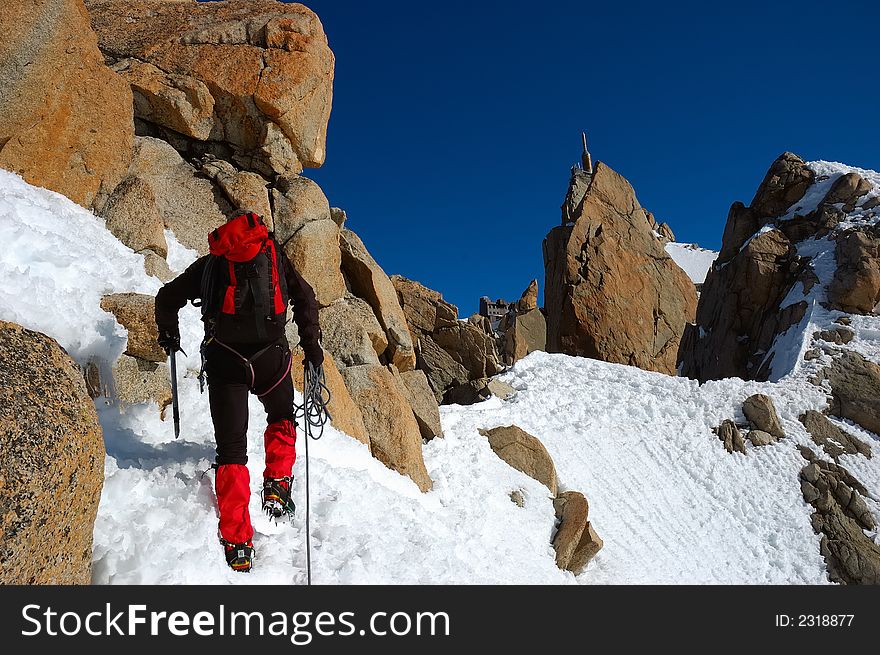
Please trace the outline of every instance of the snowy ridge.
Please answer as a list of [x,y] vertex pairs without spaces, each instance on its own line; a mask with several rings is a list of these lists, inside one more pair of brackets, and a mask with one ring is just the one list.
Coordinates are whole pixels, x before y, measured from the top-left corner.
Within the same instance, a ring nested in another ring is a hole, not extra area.
[[689,244],[674,242],[669,242],[664,245],[666,251],[679,267],[683,269],[690,279],[696,284],[703,284],[708,272],[718,255],[718,252],[702,248],[695,244]]

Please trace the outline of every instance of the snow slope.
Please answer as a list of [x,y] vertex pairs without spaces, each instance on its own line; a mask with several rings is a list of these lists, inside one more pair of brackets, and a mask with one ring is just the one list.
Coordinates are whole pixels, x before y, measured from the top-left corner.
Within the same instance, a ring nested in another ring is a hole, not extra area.
[[[321,441],[311,442],[313,580],[319,583],[826,583],[828,578],[796,476],[804,463],[794,446],[811,443],[796,417],[806,408],[824,405],[824,391],[804,381],[808,371],[798,370],[777,383],[755,383],[732,379],[699,386],[692,381],[581,358],[534,353],[500,377],[519,391],[511,400],[441,408],[445,436],[425,444],[424,455],[435,489],[422,495],[411,481],[374,460],[363,445],[330,428]],[[256,483],[250,509],[256,526],[257,565],[250,576],[229,572],[216,539],[216,512],[212,488],[213,441],[206,397],[198,393],[193,355],[181,365],[182,437],[175,442],[170,422],[161,422],[155,403],[121,408],[106,398],[96,401],[106,441],[105,483],[94,532],[94,582],[101,584],[140,583],[303,584],[305,577],[302,465],[297,464],[295,491],[300,514],[293,524],[275,525],[260,515]],[[117,243],[97,218],[56,194],[26,186],[19,178],[0,172],[0,238],[16,239],[16,254],[0,253],[0,289],[15,279],[19,297],[0,295],[0,317],[51,334],[79,360],[98,354],[113,359],[124,346],[124,330],[96,306],[103,292],[133,290],[153,293],[159,282],[144,275],[139,256]],[[515,423],[540,438],[554,458],[562,488],[583,491],[591,503],[591,520],[606,546],[579,577],[556,569],[550,540],[556,525],[548,489],[498,460],[477,429]],[[757,391],[773,396],[789,438],[743,455],[727,453],[710,429],[726,418],[739,418],[742,399]],[[874,492],[868,506],[880,512],[880,459],[841,459]],[[249,441],[252,482],[261,477],[263,411],[252,398]],[[200,337],[197,309],[188,306],[181,314],[184,349],[195,354]],[[880,326],[872,319],[856,323],[858,349],[880,353]],[[196,256],[171,239],[172,266],[179,270]],[[40,308],[48,302],[66,321],[53,320]],[[508,496],[519,489],[526,500],[520,509]],[[877,436],[858,433],[877,447]],[[40,239],[28,236],[37,224]]]
[[718,256],[718,252],[702,248],[694,244],[688,244],[673,242],[667,242],[664,249],[685,272],[695,284],[702,284],[712,264]]

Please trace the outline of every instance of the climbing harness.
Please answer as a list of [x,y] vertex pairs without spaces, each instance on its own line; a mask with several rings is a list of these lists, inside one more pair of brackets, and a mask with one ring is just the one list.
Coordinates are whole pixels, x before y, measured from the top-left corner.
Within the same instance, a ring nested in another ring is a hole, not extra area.
[[[303,406],[297,406],[294,402],[294,412],[295,420],[302,419],[305,436],[305,524],[307,579],[307,585],[311,585],[310,525],[309,478],[309,461],[308,446],[310,439],[319,440],[323,434],[324,427],[332,418],[327,409],[331,399],[331,394],[327,386],[323,366],[314,367],[311,362],[306,362],[304,366],[303,391]],[[313,434],[313,428],[318,430],[317,434]]]
[[274,347],[281,343],[278,341],[271,343],[248,358],[230,346],[213,336],[205,338],[200,348],[201,360],[201,369],[198,376],[200,392],[204,392],[206,373],[207,348],[211,343],[215,343],[230,352],[237,357],[245,368],[249,379],[247,386],[257,397],[265,396],[276,388],[290,373],[292,365],[292,354],[287,352],[286,363],[282,365],[282,373],[268,389],[257,393],[255,386],[256,381],[253,363]]

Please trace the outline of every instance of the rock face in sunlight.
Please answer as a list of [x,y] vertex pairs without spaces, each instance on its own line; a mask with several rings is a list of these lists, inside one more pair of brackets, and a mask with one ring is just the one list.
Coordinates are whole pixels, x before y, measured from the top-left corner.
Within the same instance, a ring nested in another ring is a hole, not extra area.
[[693,320],[696,304],[696,292],[690,279],[664,250],[665,239],[653,230],[649,214],[639,204],[629,182],[600,161],[591,177],[581,170],[574,169],[568,195],[563,204],[563,224],[550,231],[543,243],[545,271],[545,305],[547,320],[547,350],[636,366],[674,375],[679,344],[685,325]]
[[43,2],[5,2],[0,8],[0,22],[4,35],[0,48],[0,167],[20,174],[31,184],[60,192],[84,207],[101,205],[124,176],[131,157],[132,139],[134,135],[131,92],[125,81],[104,64],[82,0],[47,0]]
[[80,369],[56,341],[44,335],[7,322],[0,322],[0,369],[15,385],[4,384],[0,389],[0,584],[87,584],[91,583],[92,533],[103,482],[104,444],[94,405],[88,394]]
[[[863,313],[871,312],[880,296],[880,268],[872,196],[868,195],[875,183],[840,165],[808,164],[792,153],[784,153],[772,164],[749,207],[734,202],[728,217],[721,252],[710,270],[700,296],[695,323],[688,326],[679,353],[682,374],[702,381],[731,377],[759,380],[776,379],[791,370],[798,360],[802,333],[817,307]],[[791,337],[789,344],[782,335]]]
[[140,132],[168,139],[181,151],[198,156],[209,152],[263,175],[298,173],[305,167],[319,167],[325,159],[327,122],[331,111],[334,58],[319,18],[305,6],[265,0],[229,0],[222,2],[152,2],[148,0],[88,0],[86,4],[102,51],[113,68],[131,85]]

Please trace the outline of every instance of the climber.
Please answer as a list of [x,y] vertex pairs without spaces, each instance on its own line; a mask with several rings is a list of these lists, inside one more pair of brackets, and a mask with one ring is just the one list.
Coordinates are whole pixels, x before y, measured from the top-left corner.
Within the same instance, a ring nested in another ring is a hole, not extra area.
[[291,497],[296,436],[291,369],[292,356],[285,334],[287,305],[290,301],[306,361],[319,371],[323,361],[315,292],[292,265],[257,213],[240,211],[208,235],[210,254],[199,258],[178,277],[164,285],[157,294],[154,312],[161,346],[169,355],[180,350],[178,312],[188,300],[201,307],[206,337],[202,344],[202,383],[207,376],[210,408],[216,442],[215,487],[219,512],[219,534],[228,565],[235,571],[250,571],[254,560],[253,533],[248,507],[251,492],[247,461],[248,393],[256,394],[267,414],[262,499],[263,510],[276,519],[293,514],[294,506]]

